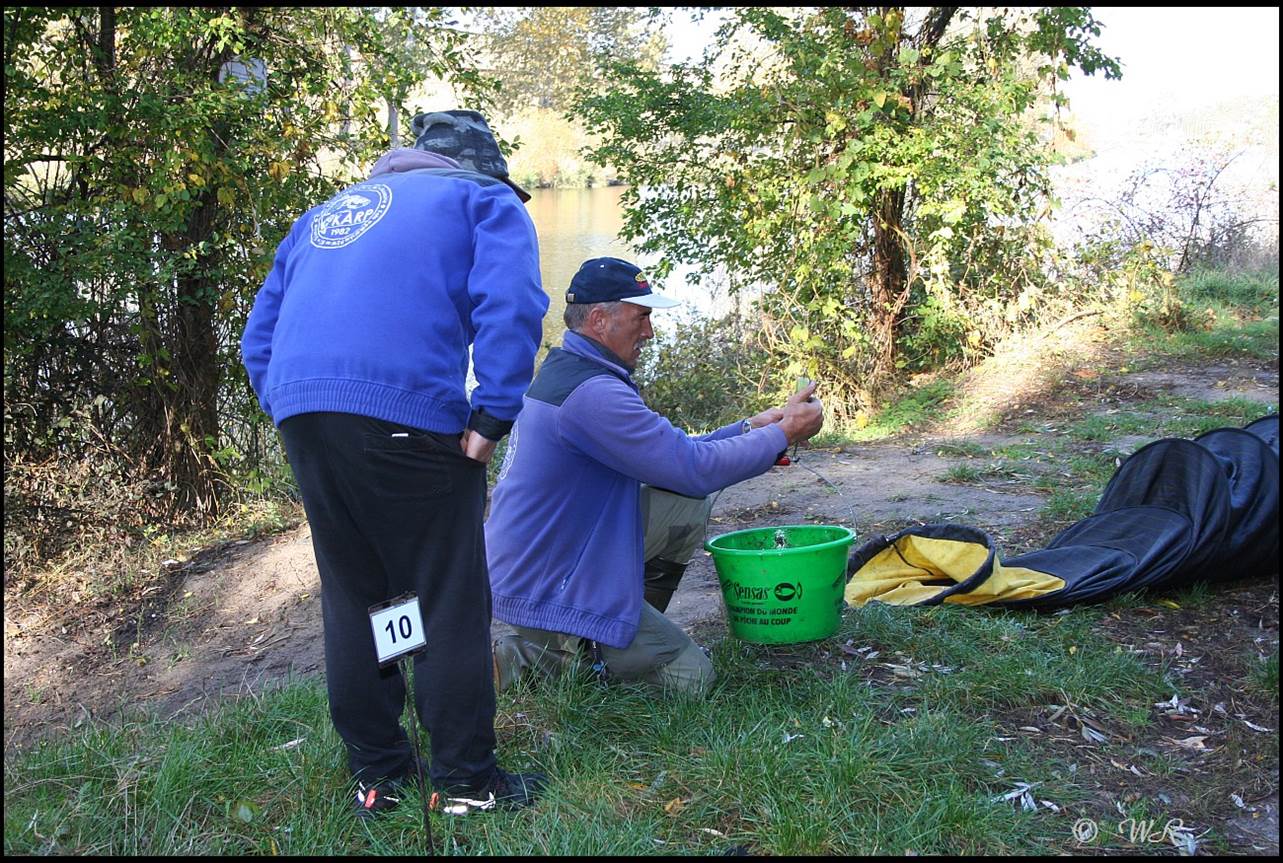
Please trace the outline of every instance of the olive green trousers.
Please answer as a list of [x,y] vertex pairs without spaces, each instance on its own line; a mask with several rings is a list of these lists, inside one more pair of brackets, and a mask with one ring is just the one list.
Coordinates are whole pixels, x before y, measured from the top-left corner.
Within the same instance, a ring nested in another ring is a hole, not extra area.
[[[602,644],[596,646],[579,636],[514,625],[515,634],[501,637],[494,642],[496,689],[505,689],[530,671],[553,675],[572,669],[590,669],[596,660],[604,661],[606,678],[612,681],[642,681],[666,690],[705,695],[715,677],[711,662],[700,647],[682,629],[650,605],[643,602],[637,635],[625,649]],[[659,560],[685,565],[702,545],[713,497],[691,498],[643,485],[641,503],[644,531],[644,561]]]

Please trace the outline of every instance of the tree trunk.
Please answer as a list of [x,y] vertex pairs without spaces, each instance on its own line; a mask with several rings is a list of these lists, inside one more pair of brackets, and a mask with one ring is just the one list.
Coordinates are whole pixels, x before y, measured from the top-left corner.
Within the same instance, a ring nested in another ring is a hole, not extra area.
[[95,61],[100,78],[106,79],[113,73],[115,64],[115,49],[116,19],[114,7],[99,7],[99,13],[100,23],[97,50]]
[[[894,375],[897,341],[896,319],[904,301],[902,296],[907,282],[905,255],[901,241],[905,195],[903,189],[884,189],[878,193],[873,212],[873,255],[871,281],[873,343],[875,354],[872,386],[875,390]],[[878,78],[887,82],[896,66],[900,40],[898,26],[892,38],[883,38],[884,47],[874,58]],[[880,7],[884,22],[890,22],[895,13],[902,26],[904,7]]]
[[905,195],[903,190],[885,190],[879,194],[874,215],[873,267],[871,277],[873,343],[876,354],[873,376],[875,384],[883,382],[894,375],[896,368],[898,333],[897,319],[904,304],[907,287],[907,261],[899,231],[903,217]]
[[[215,516],[220,509],[220,469],[211,454],[220,441],[221,429],[217,407],[222,368],[215,317],[221,290],[209,274],[217,269],[211,253],[197,253],[190,267],[175,279],[168,326],[154,313],[144,316],[144,343],[162,343],[168,354],[168,375],[157,380],[148,419],[158,435],[153,467],[177,487],[173,494],[172,510],[200,517]],[[203,188],[183,230],[160,239],[163,247],[174,255],[200,247],[214,232],[218,210],[216,187]],[[222,154],[230,129],[220,121],[211,130],[215,160]],[[212,67],[217,70],[228,57],[221,55],[213,59]]]
[[[205,256],[197,256],[194,267],[177,281],[175,333],[171,350],[175,388],[167,415],[170,421],[169,438],[182,446],[175,452],[172,477],[181,489],[179,505],[187,511],[212,514],[218,510],[218,467],[209,453],[217,447],[221,432],[217,410],[218,387],[221,375],[218,339],[215,327],[218,286],[210,283]],[[185,243],[188,249],[211,237],[217,208],[214,193],[207,191],[189,223]]]
[[[879,192],[873,215],[873,262],[871,279],[873,341],[876,353],[872,384],[876,387],[895,375],[899,334],[898,318],[907,301],[911,276],[905,242],[904,218],[908,189],[903,187]],[[928,14],[914,41],[919,50],[937,48],[958,7],[935,7]],[[874,58],[880,76],[886,81],[897,64],[902,33],[894,40],[888,40],[886,48]],[[900,94],[907,102],[908,119],[904,123],[905,128],[912,127],[925,92],[925,83],[905,87]],[[901,23],[905,7],[883,7],[879,10],[884,17],[893,12],[899,13]]]

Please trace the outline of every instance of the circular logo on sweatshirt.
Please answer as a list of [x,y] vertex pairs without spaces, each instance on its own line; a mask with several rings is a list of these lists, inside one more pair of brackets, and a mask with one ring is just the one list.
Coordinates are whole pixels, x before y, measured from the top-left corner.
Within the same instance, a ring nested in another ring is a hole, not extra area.
[[348,188],[327,203],[312,221],[310,241],[314,247],[326,249],[339,248],[355,241],[379,222],[389,209],[392,198],[392,191],[387,185],[375,183],[365,183]]
[[518,422],[512,425],[506,450],[497,478],[496,482],[504,481],[510,469],[515,458],[520,423]]

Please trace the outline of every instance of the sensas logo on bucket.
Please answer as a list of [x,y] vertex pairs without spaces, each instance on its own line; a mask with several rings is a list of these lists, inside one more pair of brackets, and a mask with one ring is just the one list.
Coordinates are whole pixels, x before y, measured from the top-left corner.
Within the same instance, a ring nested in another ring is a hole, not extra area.
[[798,583],[781,582],[773,587],[754,587],[732,583],[725,586],[727,590],[735,600],[755,604],[765,602],[773,598],[778,601],[785,602],[802,598],[802,584]]
[[776,599],[781,602],[788,602],[802,597],[802,583],[793,584],[785,582],[776,585],[774,589],[774,595]]
[[725,586],[731,597],[738,601],[752,603],[759,603],[767,601],[770,597],[770,589],[766,587],[755,587],[735,583],[731,583]]

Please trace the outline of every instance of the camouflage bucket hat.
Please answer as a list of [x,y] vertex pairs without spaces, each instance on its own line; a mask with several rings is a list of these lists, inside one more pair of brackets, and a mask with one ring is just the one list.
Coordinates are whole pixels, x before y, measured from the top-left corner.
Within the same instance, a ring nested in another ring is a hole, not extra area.
[[465,168],[499,179],[512,188],[523,202],[529,201],[531,196],[509,178],[507,163],[499,149],[498,144],[485,119],[478,112],[466,110],[451,110],[441,112],[419,113],[412,120],[412,131],[416,138],[415,149],[433,152],[452,158]]

